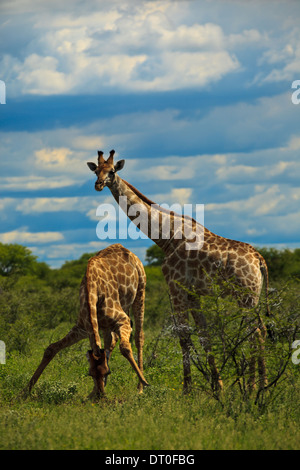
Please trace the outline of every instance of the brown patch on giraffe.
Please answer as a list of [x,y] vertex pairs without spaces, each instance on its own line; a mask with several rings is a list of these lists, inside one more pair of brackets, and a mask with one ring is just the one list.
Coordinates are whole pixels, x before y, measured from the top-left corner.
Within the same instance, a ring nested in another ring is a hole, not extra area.
[[247,264],[245,259],[241,257],[239,257],[235,264],[236,268],[241,268]]
[[202,262],[207,259],[208,255],[207,251],[206,251],[203,250],[199,252],[198,257],[199,262]]
[[195,257],[195,259],[192,259],[189,264],[189,266],[191,266],[193,268],[198,268],[199,264],[199,259],[198,261]]
[[190,256],[191,260],[196,260],[197,258],[198,253],[197,250],[190,250]]
[[247,266],[242,268],[242,272],[245,277],[248,277],[249,273],[249,267]]
[[127,277],[130,277],[132,273],[132,269],[130,265],[127,264],[125,267],[125,272]]

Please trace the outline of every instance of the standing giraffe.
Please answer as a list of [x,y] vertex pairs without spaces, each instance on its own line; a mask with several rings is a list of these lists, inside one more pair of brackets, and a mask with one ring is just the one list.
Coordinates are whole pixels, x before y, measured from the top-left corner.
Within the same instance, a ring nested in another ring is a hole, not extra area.
[[[190,352],[190,336],[188,324],[188,312],[192,313],[198,332],[200,341],[206,353],[211,372],[213,390],[220,391],[223,386],[212,352],[210,339],[206,326],[205,315],[196,308],[194,296],[189,295],[187,289],[182,289],[182,285],[194,290],[198,295],[206,295],[210,293],[209,278],[214,277],[224,280],[233,278],[237,288],[235,293],[241,307],[248,308],[254,307],[258,304],[264,277],[267,295],[268,283],[268,272],[266,263],[263,257],[249,244],[228,239],[214,234],[190,217],[180,215],[162,208],[146,197],[130,184],[118,176],[116,172],[123,168],[125,161],[121,160],[114,164],[114,149],[105,161],[102,151],[98,151],[98,164],[87,162],[88,167],[98,176],[94,187],[98,191],[102,191],[105,186],[109,188],[117,203],[121,205],[121,197],[125,198],[127,206],[127,215],[136,225],[164,251],[165,257],[162,266],[162,271],[168,285],[174,310],[177,318],[179,339],[183,357],[184,392],[188,392],[191,387]],[[257,339],[253,339],[252,350],[258,349],[257,357],[260,389],[267,384],[265,364],[263,356],[263,345],[266,331],[261,318],[255,331]],[[249,384],[250,388],[255,388],[255,356],[253,353],[250,364],[250,375]],[[196,249],[189,249],[189,242],[197,240],[197,233],[201,234]],[[154,237],[150,228],[152,221],[160,221]],[[185,223],[189,227],[188,234],[181,228]],[[135,218],[137,209],[144,217]],[[164,233],[164,226],[169,226],[169,234]],[[178,235],[178,219],[181,232],[181,239]]]
[[[80,310],[78,319],[76,324],[64,338],[48,346],[41,362],[24,391],[29,393],[45,368],[58,352],[65,348],[74,344],[83,339],[89,337],[91,348],[87,355],[90,363],[90,373],[94,381],[94,388],[89,397],[99,397],[104,394],[104,384],[109,373],[108,362],[109,358],[118,338],[120,339],[120,351],[126,357],[137,374],[139,379],[139,390],[148,385],[143,375],[143,350],[144,338],[143,329],[145,292],[146,278],[143,265],[137,256],[119,244],[110,246],[99,252],[88,261],[87,269],[80,286]],[[129,317],[125,312],[129,311],[131,306],[135,322],[135,342],[138,353],[138,366],[134,359],[129,339],[132,330]],[[103,331],[104,341],[104,349],[101,349],[101,342],[99,332],[99,328]]]

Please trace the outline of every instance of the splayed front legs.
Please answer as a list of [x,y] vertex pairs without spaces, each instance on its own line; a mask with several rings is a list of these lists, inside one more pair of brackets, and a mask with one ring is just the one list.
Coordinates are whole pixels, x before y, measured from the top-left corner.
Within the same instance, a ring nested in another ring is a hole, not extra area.
[[[139,335],[139,340],[136,339],[138,349],[139,365],[136,362],[133,356],[130,340],[131,331],[132,331],[129,317],[126,314],[121,308],[116,308],[114,316],[117,320],[113,333],[106,329],[104,332],[104,349],[100,349],[100,357],[95,357],[91,349],[87,354],[90,364],[90,369],[89,374],[93,377],[94,383],[94,388],[89,398],[96,399],[103,397],[105,393],[104,388],[110,370],[108,366],[108,360],[118,338],[120,341],[120,352],[129,362],[139,379],[139,391],[142,391],[144,387],[149,385],[143,375],[143,367],[139,367],[142,362],[142,351],[143,342]],[[92,348],[94,339],[91,335],[90,342]]]

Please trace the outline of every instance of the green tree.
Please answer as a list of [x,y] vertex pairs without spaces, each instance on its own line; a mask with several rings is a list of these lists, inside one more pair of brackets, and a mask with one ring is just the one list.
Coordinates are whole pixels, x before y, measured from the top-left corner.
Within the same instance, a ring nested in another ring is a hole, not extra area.
[[37,264],[37,257],[33,255],[31,251],[27,248],[21,245],[17,244],[4,244],[0,243],[0,275],[5,276],[14,275],[12,274],[24,275],[34,271]]
[[162,264],[165,255],[161,248],[158,245],[154,244],[146,250],[146,255],[145,260],[149,266],[158,266]]
[[262,255],[265,259],[268,266],[269,275],[272,280],[277,280],[282,278],[295,277],[300,277],[300,249],[298,248],[294,250],[286,249],[280,250],[273,248],[266,248],[258,248],[258,250]]
[[84,253],[79,259],[75,260],[66,261],[60,268],[51,270],[51,276],[49,276],[49,284],[57,288],[74,287],[78,287],[86,271],[87,265],[89,259],[97,253]]

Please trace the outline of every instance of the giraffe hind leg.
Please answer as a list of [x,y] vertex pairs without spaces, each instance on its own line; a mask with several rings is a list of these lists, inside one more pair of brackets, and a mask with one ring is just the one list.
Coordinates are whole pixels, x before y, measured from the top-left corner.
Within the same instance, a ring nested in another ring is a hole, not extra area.
[[250,342],[250,353],[249,372],[248,389],[250,393],[256,389],[256,368],[257,366],[258,378],[258,384],[259,390],[263,390],[268,383],[264,351],[264,339],[265,331],[262,325],[261,329],[260,327],[256,328],[255,332],[251,335]]
[[118,338],[116,334],[108,329],[104,329],[103,331],[104,345],[105,352],[108,369],[108,371],[104,378],[104,386],[106,386],[108,377],[111,373],[111,368],[110,370],[109,362],[112,352],[115,347],[118,340]]
[[[145,290],[142,286],[138,291],[135,299],[132,306],[132,310],[135,321],[135,344],[137,349],[138,359],[138,367],[143,374],[143,357],[144,335],[143,329],[144,317],[144,306],[145,294]],[[138,388],[141,393],[144,387],[139,380]]]

